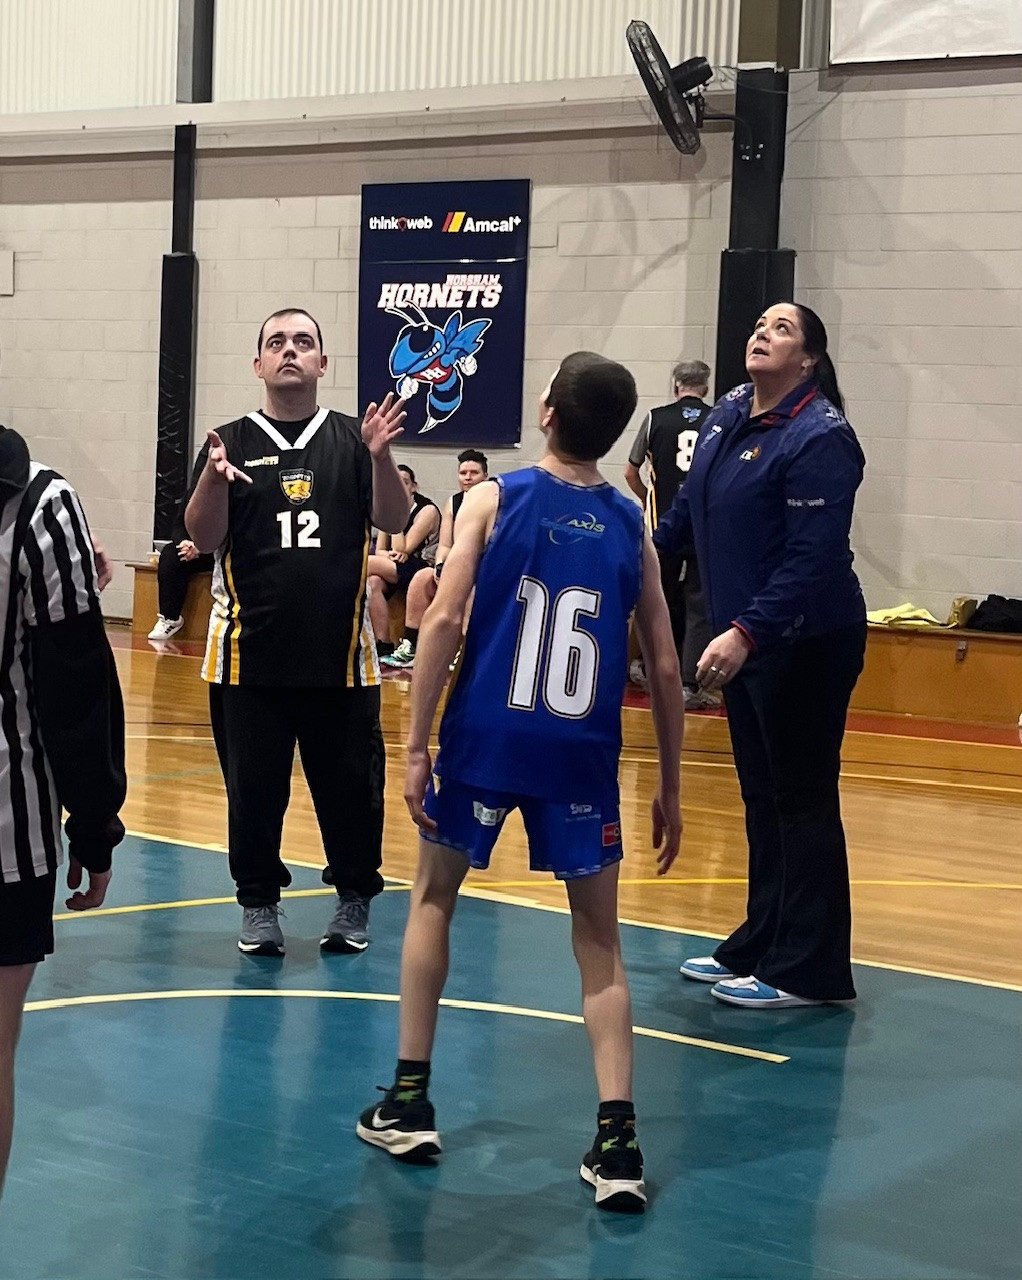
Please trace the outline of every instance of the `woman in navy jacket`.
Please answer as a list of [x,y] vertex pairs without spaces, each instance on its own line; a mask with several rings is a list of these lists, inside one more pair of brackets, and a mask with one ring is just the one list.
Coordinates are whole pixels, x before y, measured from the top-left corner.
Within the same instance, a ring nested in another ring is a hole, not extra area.
[[850,960],[851,909],[846,848],[838,795],[841,746],[850,697],[863,663],[866,631],[865,608],[849,544],[854,497],[863,475],[864,457],[843,408],[823,322],[805,306],[781,302],[763,313],[747,346],[749,383],[725,395],[706,420],[688,479],[653,537],[660,552],[696,551],[716,637],[704,652],[697,671],[703,688],[724,690],[731,740],[745,808],[750,857],[747,920],[710,956],[685,961],[681,974],[713,985],[711,994],[728,1003],[749,1007],[780,1007],[855,999]]

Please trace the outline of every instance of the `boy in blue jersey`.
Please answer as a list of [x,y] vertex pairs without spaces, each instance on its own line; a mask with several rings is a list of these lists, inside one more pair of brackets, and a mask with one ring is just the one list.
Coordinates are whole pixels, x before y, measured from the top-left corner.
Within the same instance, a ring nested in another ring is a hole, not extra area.
[[[459,888],[470,866],[485,868],[508,811],[520,809],[528,838],[531,869],[550,871],[565,882],[600,1099],[597,1137],[580,1170],[602,1208],[641,1212],[646,1199],[632,1096],[632,1016],[617,923],[618,868],[622,855],[617,784],[629,617],[634,613],[649,676],[661,776],[651,815],[659,874],[667,873],[680,842],[679,773],[684,709],[679,668],[656,558],[639,509],[603,479],[595,464],[622,434],[636,406],[635,382],[626,368],[593,353],[579,352],[566,358],[541,399],[540,422],[547,448],[540,463],[467,493],[435,601],[424,621],[415,662],[405,797],[422,838],[402,956],[399,1060],[394,1083],[382,1103],[361,1114],[358,1136],[402,1159],[432,1158],[442,1149],[427,1091],[438,1006],[448,971],[449,930]],[[428,748],[431,725],[473,587],[475,598],[458,674],[441,723],[439,753],[434,766]]]

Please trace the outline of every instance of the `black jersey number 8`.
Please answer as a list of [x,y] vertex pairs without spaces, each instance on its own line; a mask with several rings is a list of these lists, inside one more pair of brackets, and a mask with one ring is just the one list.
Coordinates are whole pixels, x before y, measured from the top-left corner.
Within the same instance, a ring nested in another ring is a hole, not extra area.
[[530,711],[535,709],[544,654],[546,655],[543,701],[550,712],[562,718],[581,719],[588,715],[593,706],[600,662],[599,646],[593,636],[578,627],[579,617],[599,617],[601,593],[579,587],[566,588],[558,594],[551,610],[549,591],[540,580],[526,576],[521,579],[516,599],[524,605],[517,642],[508,706],[513,709]]
[[280,526],[281,544],[282,549],[301,548],[319,548],[321,543],[317,533],[320,523],[318,514],[310,509],[297,512],[287,511],[279,512],[276,518]]

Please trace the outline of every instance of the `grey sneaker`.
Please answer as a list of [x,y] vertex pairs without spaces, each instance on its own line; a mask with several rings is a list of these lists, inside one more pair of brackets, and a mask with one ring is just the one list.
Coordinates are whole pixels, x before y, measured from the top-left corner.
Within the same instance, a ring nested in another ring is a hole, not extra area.
[[357,953],[366,950],[370,942],[368,926],[370,899],[349,891],[340,895],[335,912],[320,942],[321,950],[340,953]]
[[281,956],[285,954],[284,940],[278,919],[282,913],[277,904],[243,908],[243,919],[241,932],[238,941],[238,949],[246,954],[265,956]]

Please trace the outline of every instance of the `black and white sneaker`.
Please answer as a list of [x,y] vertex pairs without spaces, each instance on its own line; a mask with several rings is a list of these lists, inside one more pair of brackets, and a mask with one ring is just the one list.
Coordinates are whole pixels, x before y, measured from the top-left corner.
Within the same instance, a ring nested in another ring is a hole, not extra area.
[[356,1133],[363,1141],[383,1149],[396,1158],[408,1162],[427,1162],[441,1153],[441,1140],[436,1128],[434,1106],[426,1099],[408,1103],[394,1102],[391,1089],[382,1102],[363,1111],[356,1126]]
[[360,953],[367,949],[370,941],[368,924],[371,899],[347,890],[340,896],[333,916],[320,942],[322,951],[342,953]]
[[283,956],[285,951],[283,935],[279,923],[279,917],[282,913],[277,904],[243,908],[243,920],[238,942],[238,949],[245,954],[260,956]]
[[581,1178],[595,1188],[595,1203],[599,1209],[624,1213],[644,1213],[647,1200],[644,1183],[642,1154],[633,1136],[630,1140],[620,1136],[608,1136],[602,1133],[597,1136],[592,1149],[584,1156],[580,1171]]

